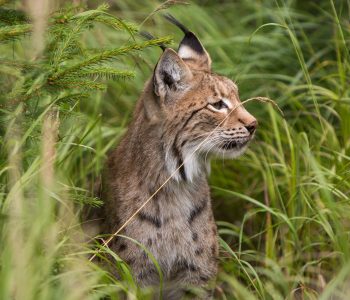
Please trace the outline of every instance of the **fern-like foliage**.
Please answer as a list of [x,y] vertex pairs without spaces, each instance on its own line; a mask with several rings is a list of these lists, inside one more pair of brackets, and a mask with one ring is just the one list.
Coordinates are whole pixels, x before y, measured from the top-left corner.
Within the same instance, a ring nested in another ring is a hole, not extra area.
[[[29,21],[25,14],[21,11],[16,10],[12,9],[8,9],[0,6],[0,22],[1,26],[3,26],[8,25],[8,26],[21,24],[25,24],[29,22]],[[1,1],[0,4],[1,6]]]
[[[0,98],[2,103],[5,107],[15,105],[24,101],[27,105],[32,102],[36,103],[36,111],[53,102],[62,103],[69,100],[71,94],[74,99],[76,94],[84,94],[88,91],[97,91],[106,89],[106,80],[132,79],[135,73],[127,69],[121,69],[114,66],[113,62],[122,56],[129,55],[133,52],[142,50],[148,47],[169,43],[170,37],[153,39],[148,41],[136,41],[137,26],[108,13],[108,5],[104,4],[95,9],[82,11],[81,7],[69,7],[56,12],[50,15],[46,32],[46,47],[40,57],[32,60],[22,62],[10,57],[5,57],[0,53],[0,89],[1,93]],[[6,8],[6,4],[0,5],[0,45],[16,40],[26,38],[31,34],[33,27],[29,19],[23,12]],[[129,36],[129,42],[112,49],[89,49],[81,43],[82,35],[88,33],[95,25],[101,23],[117,31],[125,31]]]
[[10,41],[12,40],[28,33],[32,30],[32,25],[28,24],[18,24],[20,25],[6,26],[0,29],[0,42],[5,42]]

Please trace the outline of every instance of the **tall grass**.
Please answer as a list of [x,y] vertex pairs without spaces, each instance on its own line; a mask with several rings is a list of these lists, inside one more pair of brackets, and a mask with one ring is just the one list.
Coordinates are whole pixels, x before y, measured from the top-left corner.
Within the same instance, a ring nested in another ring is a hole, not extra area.
[[[267,96],[276,101],[284,113],[284,117],[268,105],[251,102],[246,107],[260,120],[256,138],[245,155],[234,161],[215,159],[212,163],[211,183],[214,209],[220,236],[220,271],[216,284],[215,299],[347,299],[350,292],[350,253],[349,240],[350,218],[350,44],[350,3],[346,1],[225,1],[201,1],[167,8],[200,37],[212,57],[214,71],[226,75],[237,82],[242,100],[256,96]],[[11,110],[1,107],[1,122],[0,279],[0,299],[120,299],[124,293],[131,299],[149,299],[153,291],[137,288],[127,265],[107,249],[99,253],[109,252],[112,258],[104,262],[118,269],[121,276],[117,279],[89,257],[97,250],[81,229],[80,212],[84,205],[100,205],[93,193],[93,186],[99,177],[108,151],[114,147],[125,130],[144,82],[149,77],[161,51],[154,48],[124,58],[122,62],[136,71],[136,77],[131,81],[109,81],[107,90],[80,101],[73,101],[58,112],[53,108],[40,115],[34,115],[29,123],[23,121],[27,110],[26,103],[20,103]],[[171,2],[133,0],[129,1],[111,1],[110,12],[123,19],[132,21],[157,36],[173,34],[175,42],[181,40],[181,33],[163,20],[157,11]],[[127,36],[97,25],[91,33],[84,35],[82,43],[92,48],[119,44]],[[0,48],[0,56],[15,62],[28,58],[26,51],[28,43],[16,41]],[[19,78],[13,69],[12,76],[0,78],[1,90]],[[94,8],[97,4],[91,0],[90,6]]]

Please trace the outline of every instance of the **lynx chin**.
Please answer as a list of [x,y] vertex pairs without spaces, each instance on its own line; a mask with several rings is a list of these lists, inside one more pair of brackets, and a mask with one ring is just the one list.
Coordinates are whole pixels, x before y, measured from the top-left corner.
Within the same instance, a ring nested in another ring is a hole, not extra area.
[[[210,287],[217,274],[218,243],[216,226],[213,215],[207,176],[209,171],[208,162],[212,155],[217,155],[234,158],[242,154],[253,137],[257,126],[257,120],[242,106],[238,106],[240,102],[237,85],[228,78],[211,72],[211,58],[197,37],[176,20],[171,18],[172,22],[182,29],[184,36],[177,51],[166,48],[158,61],[151,78],[147,81],[136,106],[132,121],[125,135],[114,152],[109,155],[103,186],[104,211],[103,216],[104,222],[103,233],[109,234],[114,232],[175,172],[174,176],[166,184],[123,230],[122,234],[140,242],[152,253],[160,265],[165,284],[163,299],[180,299],[186,291],[186,286],[193,285],[207,288],[208,294],[199,298],[210,297]],[[117,237],[108,246],[130,265],[135,279],[142,286],[157,286],[159,282],[159,275],[154,265],[142,248],[128,239]]]

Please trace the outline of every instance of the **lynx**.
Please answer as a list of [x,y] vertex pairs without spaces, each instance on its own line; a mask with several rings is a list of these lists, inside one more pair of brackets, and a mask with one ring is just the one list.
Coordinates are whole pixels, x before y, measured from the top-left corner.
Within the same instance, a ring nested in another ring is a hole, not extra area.
[[[104,207],[105,233],[113,233],[173,174],[171,178],[141,211],[128,224],[121,233],[144,245],[153,255],[159,264],[166,283],[163,299],[181,299],[187,285],[206,286],[216,277],[218,250],[217,230],[212,211],[209,187],[206,179],[210,168],[208,163],[210,155],[224,155],[233,158],[242,154],[253,137],[257,126],[257,120],[241,106],[236,84],[228,78],[211,72],[211,58],[195,34],[173,19],[171,20],[184,31],[184,37],[180,43],[177,52],[169,48],[164,49],[151,78],[146,84],[137,104],[132,121],[125,135],[114,152],[110,154],[107,164],[107,177],[104,184],[106,202]],[[142,248],[129,239],[118,237],[111,241],[110,248],[129,264],[136,280],[142,286],[159,285],[159,275],[153,263]]]

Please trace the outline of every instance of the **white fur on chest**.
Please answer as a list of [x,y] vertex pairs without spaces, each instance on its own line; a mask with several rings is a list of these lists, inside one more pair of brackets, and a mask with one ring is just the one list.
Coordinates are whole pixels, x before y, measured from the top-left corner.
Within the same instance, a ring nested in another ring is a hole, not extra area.
[[[194,182],[196,178],[200,176],[207,175],[205,174],[208,169],[203,162],[197,153],[195,148],[191,147],[185,147],[182,152],[183,166],[186,178],[186,181],[190,182]],[[180,167],[183,167],[179,163],[178,159],[172,155],[170,150],[168,150],[165,157],[166,161],[166,165],[169,173],[177,182],[181,182],[182,178],[180,172]]]

